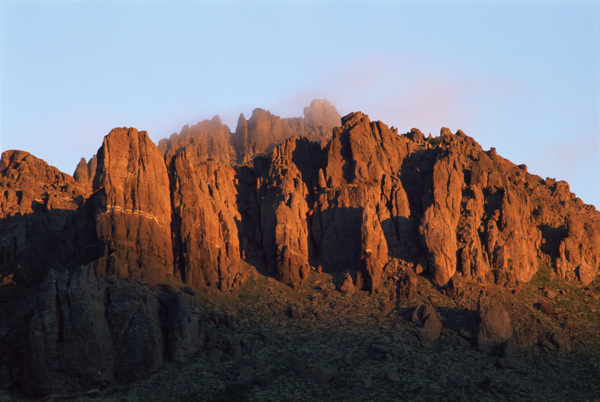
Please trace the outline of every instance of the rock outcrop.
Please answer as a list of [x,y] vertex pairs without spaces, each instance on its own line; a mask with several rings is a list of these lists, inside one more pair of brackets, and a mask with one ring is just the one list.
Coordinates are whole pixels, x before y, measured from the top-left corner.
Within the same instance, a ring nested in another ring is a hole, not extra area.
[[[153,284],[172,276],[190,285],[232,289],[239,280],[239,264],[244,260],[292,286],[302,282],[312,267],[321,266],[329,273],[351,272],[357,288],[376,290],[388,259],[396,258],[412,265],[417,274],[426,274],[437,286],[444,286],[457,273],[483,282],[490,281],[512,285],[530,280],[537,270],[539,257],[550,263],[563,278],[589,283],[597,275],[600,263],[600,219],[598,213],[571,194],[566,183],[540,179],[497,155],[494,150],[486,152],[460,129],[455,135],[444,127],[437,138],[426,139],[416,128],[404,136],[358,111],[342,118],[341,126],[332,127],[338,118],[335,108],[323,101],[316,101],[305,109],[305,118],[283,119],[257,108],[249,120],[241,118],[234,134],[216,117],[184,129],[156,147],[144,132],[126,128],[112,130],[93,159],[80,161],[73,179],[21,150],[4,153],[2,161],[2,224],[13,229],[4,238],[3,276],[37,267],[53,250],[38,253],[40,260],[31,260],[25,243],[38,241],[36,235],[25,231],[25,221],[42,219],[39,237],[48,237],[51,229],[80,247],[64,254],[63,260],[91,264],[99,276],[114,274],[124,278],[146,278]],[[331,140],[315,142],[326,127],[331,129]],[[34,283],[29,274],[16,282]],[[96,237],[88,233],[93,225]]]
[[413,317],[415,321],[419,321],[422,325],[418,328],[417,337],[422,344],[430,346],[434,342],[440,337],[442,331],[443,325],[438,316],[438,314],[433,306],[429,304],[416,307],[413,313]]
[[69,392],[80,391],[92,385],[105,386],[114,382],[116,378],[129,381],[141,378],[157,370],[163,364],[163,342],[159,316],[159,304],[148,288],[120,281],[108,286],[103,279],[98,279],[92,268],[84,267],[71,273],[66,272],[60,273],[50,272],[33,304],[34,312],[29,325],[29,350],[25,360],[31,363],[24,366],[25,381],[33,387],[28,390],[33,395],[42,395],[58,390]]
[[558,273],[563,277],[570,279],[575,277],[585,285],[589,284],[598,274],[598,266],[600,266],[600,257],[597,252],[600,247],[600,232],[598,226],[591,224],[580,216],[576,217],[569,217],[566,224],[566,236],[560,243],[558,255],[556,262]]
[[310,105],[304,108],[304,117],[306,122],[314,126],[324,126],[325,129],[331,129],[341,124],[341,117],[334,106],[326,100],[320,99],[316,99],[312,101]]
[[93,188],[93,179],[95,175],[97,167],[97,158],[95,154],[89,161],[86,161],[85,158],[82,158],[77,166],[75,171],[73,175],[74,180],[80,185],[86,189],[86,195],[88,195],[92,192]]
[[98,151],[97,171],[93,181],[93,199],[96,218],[96,232],[100,243],[104,245],[104,254],[95,264],[98,275],[116,275],[123,278],[144,278],[155,284],[173,273],[173,260],[171,236],[171,208],[169,179],[162,154],[144,131],[140,132],[132,128],[117,128],[105,137],[102,147]]
[[310,270],[309,259],[307,217],[309,210],[306,199],[308,192],[300,171],[293,161],[293,155],[298,145],[298,140],[294,138],[285,142],[273,150],[269,164],[269,169],[261,178],[261,191],[260,209],[262,236],[262,247],[266,264],[273,268],[276,278],[287,284],[299,284],[306,278]]
[[0,349],[0,384],[6,388],[19,384],[29,396],[66,395],[119,382],[129,382],[145,377],[159,369],[167,357],[177,362],[195,355],[204,345],[204,333],[209,321],[207,313],[193,296],[180,292],[171,295],[163,294],[159,297],[146,286],[110,277],[106,279],[98,278],[92,267],[84,266],[71,272],[50,270],[45,280],[39,284],[36,293],[11,305],[12,314],[3,316]]
[[230,140],[231,134],[227,126],[223,124],[217,115],[211,120],[206,120],[191,127],[185,125],[179,134],[172,134],[169,139],[164,139],[159,142],[159,148],[166,160],[168,167],[170,162],[182,149],[186,149],[189,155],[194,161],[199,162],[211,160],[225,164],[230,164],[235,158],[235,152]]
[[509,311],[503,306],[501,302],[490,297],[482,297],[478,303],[478,330],[476,339],[478,348],[486,353],[494,352],[497,349],[513,335],[513,328]]
[[184,283],[194,286],[213,286],[222,289],[231,289],[239,271],[238,264],[241,258],[239,246],[239,239],[236,221],[240,220],[236,205],[235,171],[229,166],[215,161],[198,162],[186,149],[179,152],[171,161],[170,168],[173,214],[173,241],[175,253],[175,265]]
[[0,195],[0,218],[4,218],[19,215],[27,215],[54,209],[75,210],[78,206],[77,198],[86,194],[71,176],[63,173],[27,152],[21,151],[5,151],[0,161],[0,185],[3,191]]
[[242,113],[239,117],[237,127],[232,136],[232,145],[236,152],[238,162],[245,163],[250,162],[257,155],[269,152],[277,145],[294,136],[308,138],[314,141],[320,141],[330,138],[332,128],[340,125],[341,119],[335,107],[325,100],[314,100],[309,107],[304,108],[304,118],[282,118],[262,109],[255,109],[250,119],[246,119]]
[[462,169],[456,155],[450,153],[439,158],[434,165],[432,179],[433,191],[431,203],[425,210],[419,230],[423,246],[427,253],[429,264],[434,283],[438,285],[445,285],[457,270],[457,261],[456,256],[457,252],[456,229],[460,215],[463,181],[460,173]]
[[71,177],[30,154],[22,151],[7,151],[2,154],[0,165],[0,284],[0,296],[5,294],[9,296],[39,282],[46,274],[49,269],[80,265],[98,257],[100,252],[94,230],[93,209],[84,197],[89,192]]

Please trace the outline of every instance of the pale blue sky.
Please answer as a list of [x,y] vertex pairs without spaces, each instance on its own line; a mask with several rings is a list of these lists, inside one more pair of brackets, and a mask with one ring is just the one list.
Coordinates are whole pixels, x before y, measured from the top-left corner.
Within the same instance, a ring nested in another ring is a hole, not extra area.
[[600,1],[259,1],[151,1],[0,1],[0,150],[25,149],[71,175],[80,157],[91,157],[113,126],[131,126],[147,131],[156,143],[182,127],[219,114],[233,131],[240,112],[248,117],[254,107],[262,107],[284,117],[302,115],[302,109],[314,98],[325,98],[334,103],[342,115],[358,109],[404,133],[415,127],[438,136],[441,126],[463,130],[486,148],[496,147],[499,154],[518,164],[527,163],[530,173],[567,180],[582,200],[600,207]]

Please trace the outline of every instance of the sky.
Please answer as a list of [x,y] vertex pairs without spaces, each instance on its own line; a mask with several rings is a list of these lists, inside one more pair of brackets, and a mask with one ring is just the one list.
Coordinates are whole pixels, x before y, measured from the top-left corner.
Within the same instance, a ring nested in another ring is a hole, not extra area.
[[19,149],[28,151],[71,175],[81,157],[91,158],[112,128],[126,126],[146,130],[155,142],[190,125],[217,115],[233,130],[240,112],[248,117],[257,106],[284,117],[302,116],[302,110],[315,98],[329,99],[342,115],[359,110],[405,133],[413,127],[436,136],[442,127],[461,129],[485,148],[495,147],[500,155],[517,164],[526,164],[530,173],[569,182],[572,191],[586,203],[600,207],[600,0],[528,1],[427,1],[58,1],[0,0],[0,150]]

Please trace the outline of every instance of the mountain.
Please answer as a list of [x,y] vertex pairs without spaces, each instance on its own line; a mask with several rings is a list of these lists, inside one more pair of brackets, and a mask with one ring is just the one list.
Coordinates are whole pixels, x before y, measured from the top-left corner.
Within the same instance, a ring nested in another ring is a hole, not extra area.
[[[282,118],[257,108],[248,120],[241,114],[234,133],[216,117],[185,128],[155,145],[146,132],[130,128],[113,128],[90,161],[82,160],[71,177],[24,151],[3,152],[0,169],[0,387],[18,389],[33,397],[54,394],[66,395],[125,381],[141,380],[162,367],[165,361],[185,361],[201,351],[240,349],[239,355],[250,353],[250,345],[209,347],[211,340],[202,323],[232,327],[230,315],[206,311],[206,301],[243,293],[259,278],[270,278],[294,292],[325,287],[314,285],[314,277],[330,278],[340,295],[369,294],[372,299],[388,293],[395,303],[413,299],[422,286],[452,299],[463,296],[477,302],[478,322],[474,345],[485,352],[514,338],[527,343],[500,302],[506,289],[516,293],[547,271],[553,279],[592,290],[600,269],[600,213],[571,193],[566,182],[535,176],[482,146],[462,132],[442,128],[439,137],[427,138],[416,128],[404,135],[358,111],[341,118],[331,103],[318,99],[304,110],[304,118]],[[412,314],[421,324],[419,339],[426,345],[437,340],[443,325],[433,301]],[[565,335],[558,332],[548,335],[558,346]]]

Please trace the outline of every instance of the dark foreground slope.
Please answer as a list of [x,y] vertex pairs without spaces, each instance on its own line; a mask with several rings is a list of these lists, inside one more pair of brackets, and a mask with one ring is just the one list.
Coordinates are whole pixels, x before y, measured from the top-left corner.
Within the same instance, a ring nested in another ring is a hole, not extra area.
[[[426,139],[416,128],[404,136],[359,112],[340,118],[330,104],[318,100],[305,109],[305,118],[282,119],[258,108],[248,121],[242,115],[233,133],[216,118],[185,129],[156,146],[145,133],[132,128],[113,129],[91,161],[82,160],[72,178],[23,151],[4,152],[0,171],[0,387],[18,389],[32,396],[73,393],[145,378],[169,361],[182,362],[199,353],[214,364],[251,355],[261,328],[272,331],[288,317],[299,318],[299,328],[288,331],[290,336],[299,336],[329,314],[334,327],[337,311],[355,309],[369,319],[340,321],[341,330],[357,327],[368,338],[381,336],[389,324],[398,328],[398,336],[417,347],[453,348],[439,336],[446,334],[464,347],[502,356],[507,348],[564,352],[577,348],[588,350],[595,340],[596,279],[600,268],[600,213],[570,193],[567,183],[541,178],[481,147],[464,133],[442,129],[440,137]],[[275,288],[289,296],[264,299]],[[241,314],[246,320],[231,318]]]

